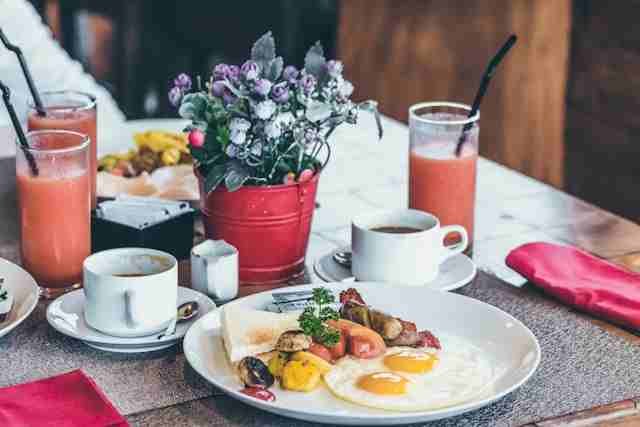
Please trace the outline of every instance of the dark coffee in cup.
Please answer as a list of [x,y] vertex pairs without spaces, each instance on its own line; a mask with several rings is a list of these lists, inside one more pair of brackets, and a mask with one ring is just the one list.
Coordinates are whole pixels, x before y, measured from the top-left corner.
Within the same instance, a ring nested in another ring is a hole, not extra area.
[[384,233],[399,234],[403,234],[416,233],[424,230],[417,228],[413,227],[401,226],[381,226],[377,227],[371,228],[371,231],[374,231]]

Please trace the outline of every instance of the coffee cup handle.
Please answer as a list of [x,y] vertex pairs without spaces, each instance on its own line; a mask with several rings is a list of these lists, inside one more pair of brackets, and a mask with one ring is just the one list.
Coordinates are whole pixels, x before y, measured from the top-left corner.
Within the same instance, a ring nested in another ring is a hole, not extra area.
[[[451,225],[442,227],[440,231],[441,235],[440,238],[444,248],[444,252],[443,261],[461,253],[468,248],[469,241],[467,232],[465,228],[459,225]],[[446,236],[455,232],[460,234],[462,238],[460,242],[448,246],[444,244],[444,240]]]
[[125,311],[126,321],[130,328],[135,328],[140,324],[139,317],[137,314],[136,308],[138,305],[136,302],[138,298],[133,290],[126,290],[124,294],[125,304]]

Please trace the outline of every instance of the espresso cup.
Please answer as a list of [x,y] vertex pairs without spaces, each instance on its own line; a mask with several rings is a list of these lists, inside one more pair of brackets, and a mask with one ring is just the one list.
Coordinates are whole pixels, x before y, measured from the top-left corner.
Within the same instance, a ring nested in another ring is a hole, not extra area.
[[[464,227],[457,225],[441,227],[438,218],[426,212],[410,209],[400,209],[360,215],[352,220],[352,273],[358,281],[367,281],[388,282],[416,286],[428,284],[438,276],[440,265],[449,258],[463,252],[468,247],[468,236]],[[461,241],[452,245],[444,245],[445,237],[452,233],[460,233]],[[375,231],[376,228],[395,228],[397,232]],[[411,232],[407,229],[415,229]]]
[[84,315],[86,323],[91,327],[106,334],[119,337],[133,337],[149,335],[164,330],[177,314],[178,274],[178,261],[171,255],[161,251],[143,248],[121,248],[98,252],[86,258],[83,264],[83,286],[85,297]]

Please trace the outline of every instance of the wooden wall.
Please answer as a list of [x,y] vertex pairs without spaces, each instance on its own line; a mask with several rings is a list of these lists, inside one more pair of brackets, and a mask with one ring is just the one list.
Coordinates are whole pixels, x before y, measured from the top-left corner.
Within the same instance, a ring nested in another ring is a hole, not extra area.
[[583,198],[640,222],[640,26],[636,23],[640,12],[640,1],[628,1],[578,0],[574,2],[574,6],[570,72],[568,78],[566,152],[566,189]]
[[345,63],[347,77],[352,79],[357,89],[356,97],[379,99],[383,112],[406,122],[408,107],[414,103],[427,100],[451,100],[471,103],[479,81],[488,60],[512,32],[519,36],[519,41],[502,65],[494,80],[481,109],[481,152],[486,156],[555,186],[563,186],[563,141],[565,121],[565,92],[571,16],[570,0],[386,0],[341,0],[339,14],[338,55]]

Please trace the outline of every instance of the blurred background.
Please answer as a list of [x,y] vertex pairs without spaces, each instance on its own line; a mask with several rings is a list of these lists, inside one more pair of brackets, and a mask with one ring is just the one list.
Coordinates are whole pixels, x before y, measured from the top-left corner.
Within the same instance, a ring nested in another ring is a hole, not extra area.
[[640,11],[640,1],[557,0],[288,0],[215,2],[210,0],[152,1],[148,0],[31,0],[66,50],[110,90],[129,119],[148,117],[176,117],[166,98],[169,82],[179,71],[206,75],[217,62],[237,63],[247,57],[252,41],[271,28],[277,40],[279,53],[289,63],[300,64],[309,45],[320,39],[330,57],[339,57],[345,64],[345,75],[356,85],[356,99],[377,98],[384,113],[406,123],[408,106],[425,99],[471,102],[488,59],[511,32],[520,36],[515,48],[502,65],[483,104],[481,124],[481,152],[485,156],[636,221],[640,221],[640,179],[639,156],[640,117],[633,112],[640,106],[640,29],[635,22]]

